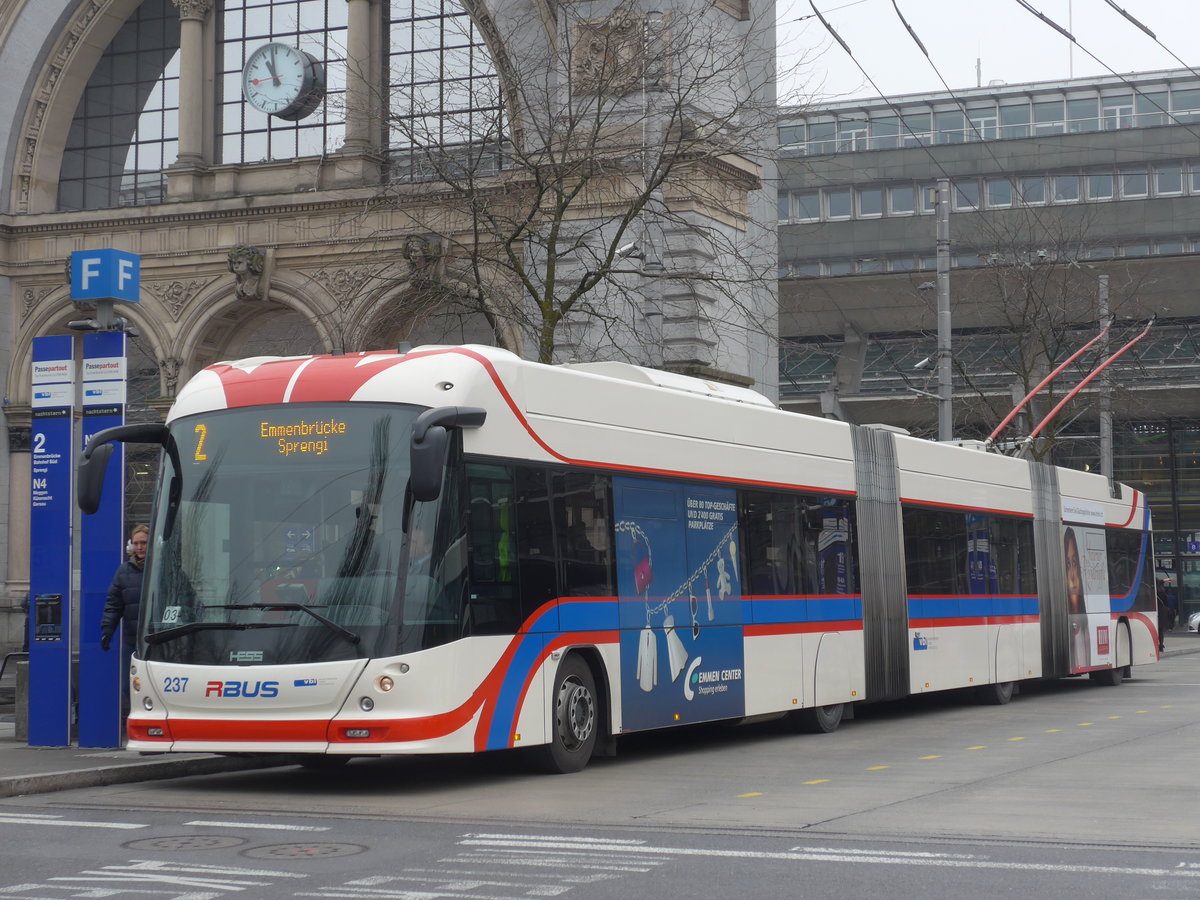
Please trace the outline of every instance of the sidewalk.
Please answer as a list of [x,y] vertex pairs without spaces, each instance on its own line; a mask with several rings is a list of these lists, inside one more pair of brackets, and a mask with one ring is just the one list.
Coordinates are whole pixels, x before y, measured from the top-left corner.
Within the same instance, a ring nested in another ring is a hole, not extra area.
[[[208,754],[170,754],[145,756],[121,749],[53,748],[30,747],[23,741],[16,741],[12,709],[12,678],[6,677],[0,687],[0,798],[79,788],[136,782],[224,772],[295,765],[294,757],[282,756],[227,757]],[[1175,632],[1168,636],[1164,658],[1200,652],[1200,635]]]

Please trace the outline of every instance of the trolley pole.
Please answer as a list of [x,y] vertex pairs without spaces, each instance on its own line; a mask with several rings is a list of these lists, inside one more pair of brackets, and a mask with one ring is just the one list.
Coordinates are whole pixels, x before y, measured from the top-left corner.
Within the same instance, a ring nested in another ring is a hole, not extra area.
[[936,266],[938,347],[937,359],[938,383],[938,439],[943,442],[953,439],[951,324],[949,281],[950,259],[950,180],[943,178],[937,182]]
[[[1102,377],[1099,402],[1100,472],[1112,482],[1114,476],[1113,461],[1113,439],[1111,401],[1111,379],[1106,371]],[[1099,275],[1098,304],[1101,321],[1107,321],[1109,314],[1109,275]],[[1107,337],[1100,348],[1101,357],[1107,356]]]

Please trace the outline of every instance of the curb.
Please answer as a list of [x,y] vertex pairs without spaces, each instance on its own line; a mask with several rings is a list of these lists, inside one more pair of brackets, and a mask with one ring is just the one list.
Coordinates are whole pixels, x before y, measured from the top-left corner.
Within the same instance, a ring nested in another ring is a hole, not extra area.
[[294,757],[283,755],[257,756],[235,757],[215,756],[146,760],[133,763],[94,767],[86,769],[4,777],[0,777],[0,798],[31,794],[47,793],[84,787],[95,787],[166,779],[194,775],[203,775],[296,765]]

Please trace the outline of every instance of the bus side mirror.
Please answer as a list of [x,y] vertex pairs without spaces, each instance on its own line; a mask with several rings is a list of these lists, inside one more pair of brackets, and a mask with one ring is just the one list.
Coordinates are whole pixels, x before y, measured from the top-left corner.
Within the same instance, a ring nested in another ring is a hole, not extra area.
[[83,514],[92,515],[98,510],[102,496],[107,464],[115,449],[113,443],[107,443],[98,447],[89,455],[82,456],[77,469],[77,503]]
[[449,429],[457,427],[480,427],[486,419],[486,410],[468,407],[443,407],[426,410],[414,420],[410,450],[410,487],[412,500],[426,502],[435,500],[439,497],[449,442]]
[[89,515],[96,512],[101,502],[107,465],[115,448],[112,442],[157,443],[167,447],[170,433],[165,425],[154,423],[144,423],[118,426],[101,431],[91,438],[83,452],[77,468],[77,503],[82,512]]

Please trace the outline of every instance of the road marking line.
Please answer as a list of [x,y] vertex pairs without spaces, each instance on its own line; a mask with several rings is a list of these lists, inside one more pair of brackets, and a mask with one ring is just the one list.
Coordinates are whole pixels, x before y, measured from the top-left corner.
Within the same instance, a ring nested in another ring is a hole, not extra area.
[[1095,724],[1091,722],[1080,722],[1082,723],[1078,723],[1077,727],[1087,727],[1092,726]]
[[329,831],[330,827],[316,826],[290,825],[285,824],[221,821],[196,820],[183,823],[187,825],[194,826],[275,830],[294,831],[320,832]]
[[887,765],[880,765],[878,766],[868,767],[867,771],[876,771],[885,770],[891,767]]
[[1044,733],[1061,733],[1061,729],[1049,729]]
[[931,760],[943,758],[939,755],[929,755],[918,758],[924,760]]
[[762,792],[751,792],[737,795],[738,798],[750,798],[762,796],[765,794]]
[[10,816],[0,815],[0,823],[9,824],[44,825],[70,827],[86,827],[134,830],[150,827],[146,824],[94,822],[89,822],[57,819],[37,818],[30,816]]
[[[773,851],[725,850],[708,847],[671,847],[640,846],[623,848],[629,854],[660,854],[716,858],[763,859],[775,860],[868,863],[899,865],[1051,872],[1060,873],[1163,877],[1185,877],[1200,878],[1200,870],[1178,868],[1162,868],[1040,863],[1026,861],[1010,862],[991,860],[984,858],[965,858],[939,854],[906,856],[888,855],[888,851],[850,849],[800,848],[784,852]],[[499,840],[496,844],[520,847],[522,839],[515,837],[511,840]],[[461,840],[462,844],[480,843]]]
[[806,781],[801,784],[808,785],[816,785],[830,782],[829,779],[816,779],[814,780]]
[[1021,741],[1025,739],[1024,737],[1020,736],[1016,737],[1013,737],[1006,740],[1013,742]]
[[1114,720],[1122,718],[1122,716],[1118,715],[1113,715],[1106,717],[1110,720]]
[[978,745],[965,748],[969,751],[976,751],[986,749],[986,745]]

